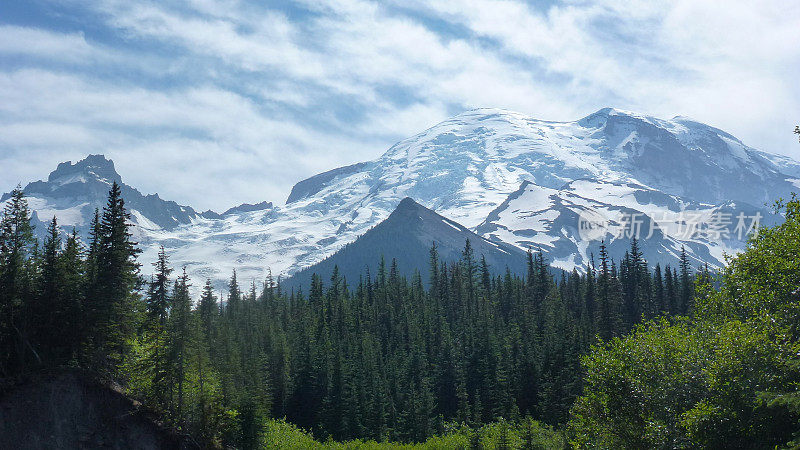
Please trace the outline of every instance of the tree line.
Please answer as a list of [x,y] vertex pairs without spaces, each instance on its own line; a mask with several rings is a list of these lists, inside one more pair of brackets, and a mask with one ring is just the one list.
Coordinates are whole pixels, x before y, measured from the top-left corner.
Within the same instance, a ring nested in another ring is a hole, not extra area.
[[604,248],[582,272],[551,269],[541,252],[527,252],[527,273],[495,275],[467,241],[459,261],[440,261],[435,244],[431,249],[428,276],[400,277],[396,262],[382,257],[376,273],[365,272],[358,280],[346,280],[335,271],[329,280],[313,276],[309,290],[285,290],[273,277],[244,286],[233,272],[226,292],[217,293],[206,279],[199,299],[193,299],[185,268],[176,273],[162,247],[149,278],[142,277],[123,199],[116,184],[112,185],[106,206],[94,215],[87,244],[74,232],[63,238],[54,217],[41,244],[34,236],[28,207],[21,189],[15,189],[0,221],[0,373],[5,377],[45,367],[76,365],[125,385],[131,394],[162,414],[166,421],[209,445],[259,446],[268,420],[281,417],[319,438],[420,442],[460,424],[476,427],[501,419],[518,423],[527,418],[558,427],[566,424],[576,398],[585,395],[588,365],[580,362],[598,342],[616,342],[644,321],[690,314],[711,277],[707,267],[694,272],[683,250],[674,265],[649,267],[636,242],[615,262]]

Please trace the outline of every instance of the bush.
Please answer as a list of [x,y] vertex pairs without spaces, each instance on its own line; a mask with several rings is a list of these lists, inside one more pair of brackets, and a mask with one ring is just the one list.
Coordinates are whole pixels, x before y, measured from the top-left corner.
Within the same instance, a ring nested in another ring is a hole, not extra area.
[[798,387],[800,380],[800,331],[800,202],[794,199],[785,205],[786,223],[764,230],[748,243],[746,251],[731,259],[720,277],[721,289],[716,292],[711,289],[709,280],[700,279],[698,302],[693,318],[663,319],[641,326],[628,336],[594,348],[582,361],[586,373],[584,394],[573,405],[568,432],[573,445],[580,448],[684,448],[688,447],[739,448],[773,448],[777,446],[791,446],[800,431],[800,397]]
[[474,438],[481,449],[554,449],[563,448],[565,443],[561,435],[550,427],[529,419],[516,423],[502,421],[486,425],[478,429],[472,429],[466,426],[454,426],[443,435],[431,437],[423,443],[415,444],[382,443],[357,440],[342,442],[330,441],[323,443],[314,440],[310,433],[284,421],[274,420],[267,421],[263,441],[266,448],[295,449],[353,449],[366,450],[389,449],[425,450],[446,449],[469,449]]

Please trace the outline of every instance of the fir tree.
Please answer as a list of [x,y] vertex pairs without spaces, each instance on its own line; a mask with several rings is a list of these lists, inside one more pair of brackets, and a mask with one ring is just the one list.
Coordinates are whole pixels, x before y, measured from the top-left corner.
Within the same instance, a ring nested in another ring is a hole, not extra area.
[[138,300],[137,291],[139,284],[137,256],[140,252],[131,238],[129,227],[129,215],[125,208],[119,185],[114,182],[111,188],[107,203],[103,210],[102,218],[97,225],[97,233],[93,257],[95,265],[96,279],[91,293],[92,297],[87,297],[87,315],[90,320],[88,334],[91,360],[97,369],[113,374],[126,355],[129,339],[135,331],[132,316]]
[[693,281],[690,270],[690,265],[687,254],[684,247],[682,245],[679,264],[680,266],[680,301],[679,308],[680,314],[687,314],[692,310]]
[[17,186],[12,192],[9,200],[6,204],[0,224],[0,353],[0,367],[11,371],[25,369],[29,361],[40,362],[40,357],[31,342],[30,318],[24,314],[26,300],[31,299],[33,294],[32,278],[33,267],[31,262],[36,248],[36,241],[34,237],[30,211],[21,187]]
[[166,321],[170,304],[169,289],[170,282],[169,278],[173,270],[169,265],[169,261],[163,246],[161,246],[158,255],[158,260],[152,264],[155,272],[155,279],[151,282],[147,300],[147,309],[150,320],[153,325],[163,329],[166,325]]

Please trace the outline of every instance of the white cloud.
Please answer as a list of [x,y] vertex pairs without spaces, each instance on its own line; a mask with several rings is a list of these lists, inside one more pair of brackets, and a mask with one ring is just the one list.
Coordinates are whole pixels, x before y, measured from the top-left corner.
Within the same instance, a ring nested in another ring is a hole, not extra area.
[[[66,155],[73,159],[90,152],[103,152],[115,158],[124,177],[141,188],[201,208],[225,208],[241,201],[282,201],[295,181],[335,166],[376,157],[397,140],[419,132],[463,108],[503,107],[551,120],[572,120],[607,105],[665,117],[688,115],[730,132],[754,147],[799,157],[790,113],[800,110],[800,97],[795,80],[800,62],[800,12],[776,0],[755,3],[684,0],[669,2],[607,0],[600,2],[573,0],[540,10],[516,0],[402,1],[379,3],[361,0],[322,2],[303,0],[281,5],[289,9],[269,10],[257,3],[241,1],[137,2],[99,0],[90,4],[74,3],[75,21],[102,19],[91,28],[103,28],[116,39],[78,31],[58,32],[42,28],[0,25],[0,58],[23,58],[25,62],[7,66],[0,60],[0,162],[13,168],[13,176],[0,175],[1,189],[28,179],[35,166],[41,177]],[[397,10],[411,10],[439,21],[437,26]]]
[[0,49],[0,55],[22,55],[76,62],[96,55],[96,49],[89,45],[81,33],[72,33],[68,34],[52,32],[35,28],[6,25],[0,25]]
[[[146,192],[159,191],[164,197],[190,203],[202,198],[199,207],[227,208],[240,201],[282,200],[298,173],[324,170],[338,161],[323,155],[309,159],[304,152],[313,149],[341,153],[357,144],[350,140],[331,137],[289,121],[271,119],[262,115],[252,101],[237,94],[211,87],[184,89],[173,92],[161,92],[115,85],[97,80],[86,81],[79,77],[35,70],[0,73],[0,115],[17,113],[19,122],[8,127],[0,140],[0,146],[17,150],[4,162],[12,174],[20,174],[27,155],[49,153],[52,158],[44,168],[53,168],[56,161],[79,158],[88,153],[104,153],[115,160],[123,177]],[[12,184],[27,181],[13,176],[4,182]]]

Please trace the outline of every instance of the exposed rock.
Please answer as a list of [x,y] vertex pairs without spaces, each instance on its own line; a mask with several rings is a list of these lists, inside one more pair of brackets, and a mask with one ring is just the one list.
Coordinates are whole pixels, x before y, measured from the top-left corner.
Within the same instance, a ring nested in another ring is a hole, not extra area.
[[189,438],[178,434],[159,425],[151,414],[137,402],[125,396],[118,387],[101,384],[83,373],[72,369],[50,373],[38,374],[3,390],[0,396],[0,449],[93,449],[98,448],[121,449],[181,449],[200,448]]

